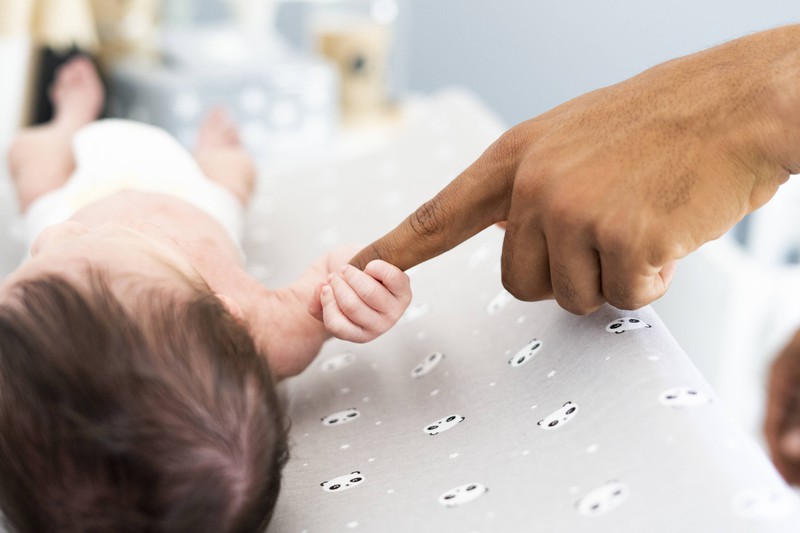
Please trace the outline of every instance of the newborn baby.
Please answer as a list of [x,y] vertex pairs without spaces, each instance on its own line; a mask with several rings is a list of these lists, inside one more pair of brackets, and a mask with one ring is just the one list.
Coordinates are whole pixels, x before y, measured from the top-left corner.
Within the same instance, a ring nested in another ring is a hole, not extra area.
[[123,120],[95,121],[103,104],[103,90],[92,64],[82,57],[69,62],[59,72],[50,94],[56,112],[51,123],[21,132],[9,151],[9,163],[32,256],[0,285],[0,507],[13,528],[20,531],[112,531],[217,532],[262,531],[268,522],[279,491],[281,468],[287,457],[286,428],[274,391],[274,381],[303,371],[331,335],[363,343],[387,331],[399,318],[411,300],[408,277],[390,264],[375,260],[362,271],[346,264],[353,250],[336,250],[318,261],[289,288],[268,290],[244,271],[239,243],[244,208],[253,190],[254,168],[223,112],[212,112],[200,129],[194,158],[161,130]]

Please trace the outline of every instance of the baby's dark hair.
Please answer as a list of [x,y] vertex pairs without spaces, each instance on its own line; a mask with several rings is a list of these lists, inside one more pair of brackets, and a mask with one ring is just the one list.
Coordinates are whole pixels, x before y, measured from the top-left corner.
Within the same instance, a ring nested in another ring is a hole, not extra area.
[[10,529],[22,532],[262,532],[268,523],[280,489],[280,471],[287,458],[286,430],[268,366],[244,326],[235,320],[211,292],[199,289],[190,297],[150,289],[132,305],[122,306],[101,273],[91,272],[89,288],[80,290],[62,277],[48,276],[17,283],[0,307],[0,507]]

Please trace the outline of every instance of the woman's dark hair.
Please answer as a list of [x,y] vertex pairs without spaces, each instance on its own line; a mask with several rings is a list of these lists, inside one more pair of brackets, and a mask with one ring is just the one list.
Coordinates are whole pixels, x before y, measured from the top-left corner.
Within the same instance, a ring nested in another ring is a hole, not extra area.
[[0,507],[11,529],[22,532],[260,532],[267,526],[280,489],[280,471],[287,458],[286,431],[268,366],[244,326],[231,316],[212,293],[198,289],[191,297],[149,288],[136,294],[134,304],[123,306],[100,273],[90,271],[88,287],[80,290],[62,277],[50,276],[19,282],[0,306]]

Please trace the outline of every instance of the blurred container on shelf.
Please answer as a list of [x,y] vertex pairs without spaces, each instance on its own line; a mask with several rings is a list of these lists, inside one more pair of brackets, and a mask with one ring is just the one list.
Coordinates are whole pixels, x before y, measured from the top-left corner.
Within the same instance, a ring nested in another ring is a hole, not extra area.
[[93,0],[92,7],[96,29],[101,46],[97,49],[97,58],[104,67],[112,65],[121,58],[127,58],[136,57],[154,59],[159,55],[157,46],[160,6],[159,0],[119,0],[111,2],[107,0]]
[[329,65],[309,58],[294,58],[283,61],[274,61],[244,69],[238,68],[178,69],[166,66],[144,66],[139,63],[121,63],[112,69],[109,76],[110,91],[109,112],[110,116],[125,117],[159,126],[172,133],[186,146],[193,145],[195,133],[205,113],[214,106],[223,105],[238,125],[245,147],[260,156],[279,157],[301,154],[311,149],[322,149],[334,134],[338,124],[336,98],[337,83],[335,73]]
[[350,1],[322,3],[314,7],[309,26],[316,51],[335,65],[339,72],[342,119],[346,125],[365,125],[395,119],[397,115],[396,106],[389,100],[388,77],[393,37],[393,24],[397,17],[399,9],[396,0]]
[[218,0],[176,1],[163,4],[158,60],[132,59],[118,62],[108,70],[110,116],[126,117],[159,126],[174,134],[184,145],[191,146],[197,129],[205,113],[214,106],[223,105],[239,126],[244,145],[255,154],[272,159],[297,157],[311,150],[324,150],[339,126],[337,70],[323,60],[294,50],[286,44],[274,28],[275,2],[270,0],[239,0],[232,2]]

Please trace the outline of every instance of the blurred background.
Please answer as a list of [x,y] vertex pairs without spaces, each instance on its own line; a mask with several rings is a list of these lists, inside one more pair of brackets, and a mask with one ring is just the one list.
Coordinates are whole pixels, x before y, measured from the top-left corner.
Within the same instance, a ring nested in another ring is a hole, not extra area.
[[[623,80],[655,64],[757,31],[800,21],[798,0],[675,0],[671,2],[572,0],[568,2],[486,0],[0,0],[0,149],[3,153],[19,127],[47,120],[51,111],[45,93],[57,65],[76,52],[90,53],[100,67],[109,91],[106,116],[127,117],[165,127],[189,147],[199,121],[210,106],[222,104],[232,111],[247,146],[258,156],[263,176],[315,165],[334,166],[344,158],[355,158],[390,145],[412,126],[414,113],[446,104],[453,98],[471,102],[463,107],[463,128],[479,128],[489,141],[506,127],[539,114],[582,93]],[[682,346],[716,390],[733,418],[759,439],[766,375],[770,360],[800,322],[800,190],[792,179],[769,205],[725,236],[682,261],[671,292],[654,306]],[[423,159],[431,149],[467,162],[478,156],[455,141],[434,147],[421,144],[413,148]],[[0,180],[0,224],[9,225],[14,215],[13,197],[4,174]],[[0,276],[12,269],[22,252],[11,241],[1,240]],[[440,127],[430,120],[414,127]],[[437,177],[445,182],[455,177],[455,172]]]

